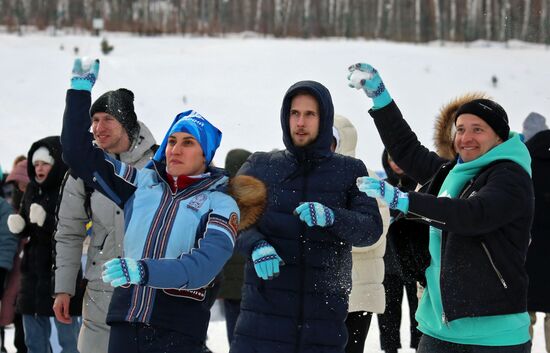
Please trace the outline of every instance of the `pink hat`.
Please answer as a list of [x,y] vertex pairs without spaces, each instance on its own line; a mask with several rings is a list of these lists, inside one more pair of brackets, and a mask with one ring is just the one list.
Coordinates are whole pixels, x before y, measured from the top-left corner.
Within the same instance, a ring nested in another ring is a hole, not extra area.
[[24,160],[17,163],[6,179],[6,182],[14,181],[23,183],[28,184],[30,180],[29,179],[27,171],[27,160]]

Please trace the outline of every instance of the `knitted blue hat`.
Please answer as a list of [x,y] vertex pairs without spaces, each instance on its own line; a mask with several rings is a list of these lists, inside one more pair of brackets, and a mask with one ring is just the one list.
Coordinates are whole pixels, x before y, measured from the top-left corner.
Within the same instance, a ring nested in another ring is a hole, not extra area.
[[196,111],[188,110],[177,115],[174,120],[153,158],[155,160],[160,162],[165,160],[165,152],[168,139],[173,133],[180,132],[189,133],[199,142],[206,160],[206,165],[208,166],[212,160],[216,150],[220,145],[222,134],[218,129]]

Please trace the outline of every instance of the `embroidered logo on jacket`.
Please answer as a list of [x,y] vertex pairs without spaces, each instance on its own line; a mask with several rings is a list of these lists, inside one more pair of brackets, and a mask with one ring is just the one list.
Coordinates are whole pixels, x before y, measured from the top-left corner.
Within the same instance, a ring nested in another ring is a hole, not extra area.
[[201,193],[201,194],[196,195],[189,203],[187,206],[189,208],[195,210],[193,211],[198,211],[202,206],[207,199],[208,199],[207,195]]
[[238,234],[238,225],[239,227],[238,217],[236,213],[234,212],[232,212],[229,218],[229,226],[232,230],[232,234]]

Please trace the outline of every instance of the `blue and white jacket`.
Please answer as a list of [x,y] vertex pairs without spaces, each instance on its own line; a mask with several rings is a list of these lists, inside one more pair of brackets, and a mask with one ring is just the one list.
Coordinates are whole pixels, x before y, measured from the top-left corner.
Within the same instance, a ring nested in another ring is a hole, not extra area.
[[164,163],[155,161],[142,170],[138,170],[111,157],[92,145],[88,131],[90,126],[89,110],[92,96],[87,91],[69,90],[67,95],[62,134],[63,158],[77,176],[115,202],[125,213],[124,257],[143,260],[146,276],[144,285],[132,285],[115,289],[106,322],[133,322],[149,324],[178,331],[200,341],[204,341],[209,319],[209,308],[207,304],[208,286],[232,254],[240,216],[236,202],[223,191],[228,179],[219,169],[209,169],[210,176],[173,194],[167,182]]

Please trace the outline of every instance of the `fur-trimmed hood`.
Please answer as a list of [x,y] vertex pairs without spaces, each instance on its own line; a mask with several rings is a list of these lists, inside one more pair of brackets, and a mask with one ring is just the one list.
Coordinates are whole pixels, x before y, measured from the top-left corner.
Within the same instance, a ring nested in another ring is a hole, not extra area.
[[441,157],[450,160],[454,160],[456,157],[456,153],[454,149],[453,144],[455,129],[455,115],[459,107],[466,103],[476,99],[491,99],[488,95],[482,92],[471,92],[457,97],[442,106],[439,114],[436,118],[434,129],[434,135],[433,139],[437,154]]
[[239,231],[246,229],[255,224],[264,212],[267,200],[267,189],[264,183],[255,177],[244,175],[239,175],[229,179],[228,194],[235,199],[240,211],[240,218]]

